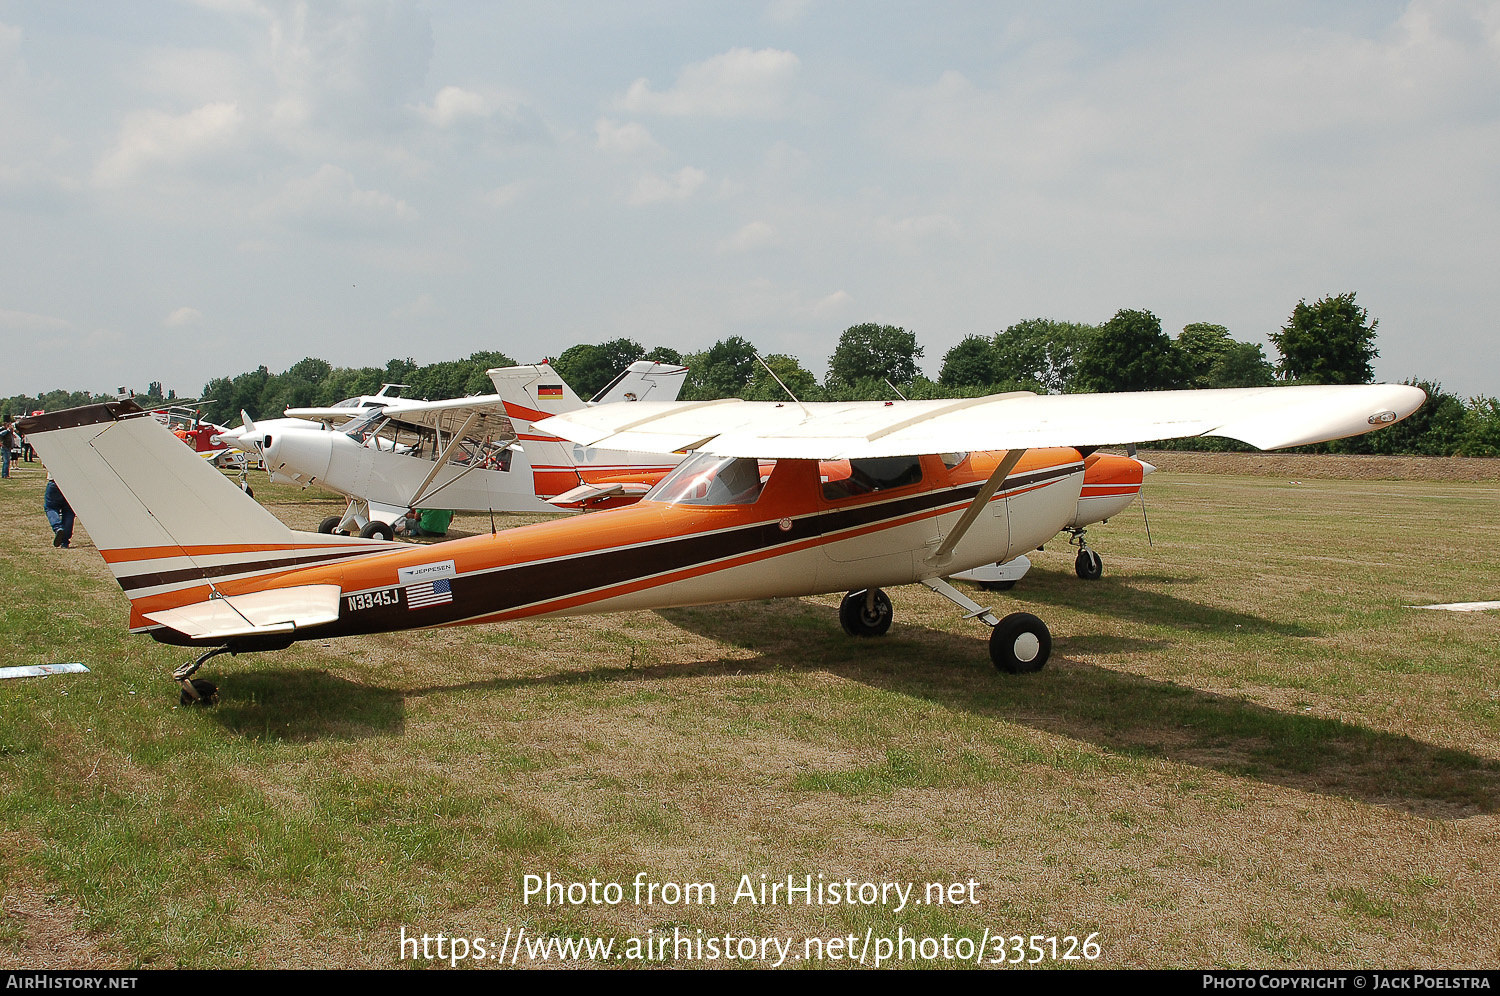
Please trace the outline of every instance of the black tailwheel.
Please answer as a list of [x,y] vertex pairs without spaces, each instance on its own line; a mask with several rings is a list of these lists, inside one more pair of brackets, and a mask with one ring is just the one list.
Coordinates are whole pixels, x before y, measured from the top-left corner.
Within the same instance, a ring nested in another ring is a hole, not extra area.
[[360,536],[364,538],[373,538],[378,537],[385,540],[393,540],[394,533],[392,527],[385,523],[377,521],[369,521],[360,531]]
[[203,679],[184,679],[181,683],[180,704],[184,706],[198,705],[209,706],[216,704],[218,700],[218,693],[217,686],[213,683]]
[[1102,561],[1098,554],[1091,549],[1083,548],[1079,552],[1075,561],[1075,572],[1079,578],[1087,580],[1096,580],[1102,577],[1103,570]]
[[992,630],[990,638],[990,653],[994,664],[999,670],[1009,673],[1028,673],[1040,670],[1050,657],[1052,642],[1050,632],[1044,622],[1035,615],[1021,612],[1007,615]]
[[328,516],[320,522],[317,531],[322,534],[332,534],[336,532],[337,528],[342,520],[342,516]]
[[842,627],[848,635],[860,637],[875,637],[883,635],[889,630],[893,615],[893,607],[890,599],[880,588],[849,592],[840,605],[839,616]]

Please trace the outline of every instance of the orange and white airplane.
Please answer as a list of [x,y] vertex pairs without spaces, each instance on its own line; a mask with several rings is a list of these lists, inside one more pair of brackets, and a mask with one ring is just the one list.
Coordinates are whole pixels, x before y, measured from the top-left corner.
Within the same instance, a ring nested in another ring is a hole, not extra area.
[[851,636],[878,636],[892,625],[892,604],[882,587],[920,582],[992,627],[989,656],[1004,672],[1036,671],[1050,656],[1051,636],[1044,622],[1028,612],[997,618],[946,582],[952,574],[1032,549],[1057,533],[1077,514],[1085,459],[1073,448],[1178,436],[1219,435],[1274,449],[1364,433],[1404,418],[1426,399],[1420,388],[1369,384],[1106,395],[1005,395],[949,401],[830,403],[685,402],[600,406],[546,419],[540,429],[583,445],[690,455],[637,505],[426,546],[291,531],[129,402],[93,405],[20,421],[131,600],[130,628],[168,644],[208,648],[174,673],[185,701],[211,701],[217,689],[192,674],[215,654],[281,650],[297,641],[405,629],[843,592],[839,621]]

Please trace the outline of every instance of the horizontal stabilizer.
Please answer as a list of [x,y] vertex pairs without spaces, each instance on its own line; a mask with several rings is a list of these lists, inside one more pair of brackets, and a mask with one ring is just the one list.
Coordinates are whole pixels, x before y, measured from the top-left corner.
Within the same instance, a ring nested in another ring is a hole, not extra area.
[[305,585],[216,598],[181,607],[145,613],[145,617],[194,639],[209,640],[248,635],[271,635],[329,623],[338,620],[341,594],[339,585]]
[[548,499],[549,503],[560,507],[569,508],[604,497],[625,496],[640,496],[647,493],[652,485],[646,483],[630,482],[608,482],[596,484],[585,484]]

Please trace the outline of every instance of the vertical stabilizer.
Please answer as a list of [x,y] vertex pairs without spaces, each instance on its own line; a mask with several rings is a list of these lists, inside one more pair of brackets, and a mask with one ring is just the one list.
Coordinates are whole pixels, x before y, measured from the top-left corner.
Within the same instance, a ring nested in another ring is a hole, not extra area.
[[132,626],[145,627],[141,612],[199,601],[218,593],[217,585],[257,578],[389,548],[389,544],[355,538],[295,532],[289,528],[129,400],[77,408],[24,419],[23,429],[132,602]]

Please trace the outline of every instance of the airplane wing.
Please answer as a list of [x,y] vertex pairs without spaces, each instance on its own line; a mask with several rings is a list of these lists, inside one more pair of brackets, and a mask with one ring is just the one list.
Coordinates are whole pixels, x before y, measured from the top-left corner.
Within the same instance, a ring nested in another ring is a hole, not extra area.
[[538,429],[589,446],[662,452],[696,451],[735,457],[832,460],[974,450],[1107,445],[1170,438],[1213,435],[1238,439],[1265,450],[1297,446],[1368,432],[1407,417],[1427,399],[1422,389],[1403,385],[1318,385],[1289,387],[1102,394],[1036,395],[1024,391],[963,400],[824,403],[713,401],[600,406],[555,416],[538,423]]
[[503,402],[498,394],[432,402],[399,402],[385,406],[383,412],[385,416],[414,428],[436,429],[446,438],[462,430],[467,437],[500,441],[510,441],[516,438],[514,426],[506,414]]

